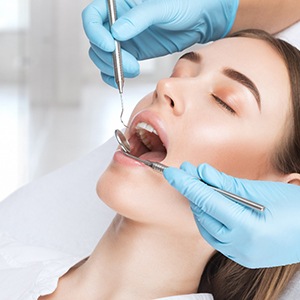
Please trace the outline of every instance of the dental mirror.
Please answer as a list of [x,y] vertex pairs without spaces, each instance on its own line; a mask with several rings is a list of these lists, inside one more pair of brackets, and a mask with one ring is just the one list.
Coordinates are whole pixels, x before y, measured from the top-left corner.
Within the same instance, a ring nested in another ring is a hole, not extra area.
[[125,153],[130,153],[131,150],[130,145],[127,139],[123,133],[123,132],[117,129],[115,131],[115,136],[118,142],[122,149]]
[[165,168],[167,168],[168,167],[158,162],[154,162],[147,160],[145,160],[130,154],[131,149],[130,146],[130,145],[124,134],[120,130],[116,129],[115,132],[115,136],[121,148],[125,155],[137,161],[146,165],[156,171],[160,173],[162,173]]

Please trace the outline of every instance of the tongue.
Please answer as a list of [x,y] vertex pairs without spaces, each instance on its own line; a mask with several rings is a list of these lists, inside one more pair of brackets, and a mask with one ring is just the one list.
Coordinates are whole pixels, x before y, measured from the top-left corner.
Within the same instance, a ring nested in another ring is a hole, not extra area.
[[165,152],[157,151],[149,151],[151,152],[147,152],[141,155],[140,158],[143,159],[155,162],[160,162],[165,158],[166,154]]

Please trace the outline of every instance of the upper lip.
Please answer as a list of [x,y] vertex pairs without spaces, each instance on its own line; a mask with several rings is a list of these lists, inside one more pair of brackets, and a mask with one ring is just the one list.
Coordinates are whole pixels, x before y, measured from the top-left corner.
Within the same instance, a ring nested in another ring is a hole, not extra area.
[[168,140],[167,135],[165,129],[164,123],[160,117],[155,113],[148,110],[144,110],[137,114],[134,118],[130,126],[130,130],[129,131],[130,137],[134,135],[136,132],[136,127],[138,123],[143,122],[144,122],[152,126],[156,131],[161,141],[166,149],[168,148]]

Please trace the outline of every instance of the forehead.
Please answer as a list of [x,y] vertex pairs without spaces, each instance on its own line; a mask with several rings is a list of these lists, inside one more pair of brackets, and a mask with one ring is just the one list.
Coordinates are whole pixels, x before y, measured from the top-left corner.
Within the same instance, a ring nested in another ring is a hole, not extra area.
[[256,85],[262,97],[262,113],[267,107],[267,111],[277,114],[278,106],[288,105],[290,96],[290,84],[288,72],[285,64],[282,58],[273,47],[266,42],[258,39],[241,37],[235,37],[233,38],[228,38],[217,41],[199,49],[198,53],[202,55],[201,65],[205,68],[212,68],[215,70],[220,70],[225,67],[229,67],[235,69],[250,78]]

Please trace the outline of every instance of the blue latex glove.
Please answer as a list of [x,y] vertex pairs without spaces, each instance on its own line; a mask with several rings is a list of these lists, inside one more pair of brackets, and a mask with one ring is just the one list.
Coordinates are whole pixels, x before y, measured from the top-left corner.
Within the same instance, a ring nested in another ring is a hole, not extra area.
[[229,32],[234,22],[239,2],[238,0],[137,0],[115,0],[117,9],[118,19],[112,27],[112,35],[109,33],[108,16],[106,0],[96,0],[84,9],[82,16],[84,29],[91,44],[90,56],[93,61],[100,70],[103,80],[112,86],[116,87],[113,75],[113,66],[111,54],[115,47],[113,37],[117,40],[122,41],[122,53],[124,73],[124,77],[136,77],[139,73],[139,65],[137,60],[141,60],[161,56],[182,50],[196,43],[203,43],[223,37]]
[[[218,171],[207,164],[201,165],[197,168],[188,163],[184,163],[180,169],[169,168],[164,171],[164,175],[168,182],[186,197],[190,202],[198,228],[204,238],[216,249],[239,264],[249,268],[271,267],[300,262],[300,187],[295,185],[263,181],[253,181],[234,178]],[[205,184],[200,182],[196,177],[201,178],[207,183],[262,204],[267,208],[263,213],[247,208],[224,197]]]

